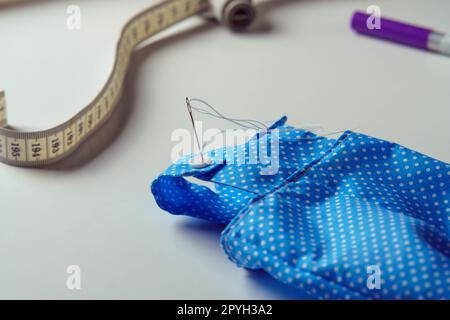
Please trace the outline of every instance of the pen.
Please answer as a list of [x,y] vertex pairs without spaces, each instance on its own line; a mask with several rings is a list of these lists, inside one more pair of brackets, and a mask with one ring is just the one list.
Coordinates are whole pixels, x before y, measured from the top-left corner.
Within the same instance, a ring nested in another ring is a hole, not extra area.
[[368,21],[372,16],[363,12],[358,11],[353,14],[351,25],[352,28],[359,33],[367,35],[418,48],[443,54],[450,56],[450,36],[440,32],[427,28],[417,26],[385,18],[380,18],[380,28],[376,28],[368,26]]

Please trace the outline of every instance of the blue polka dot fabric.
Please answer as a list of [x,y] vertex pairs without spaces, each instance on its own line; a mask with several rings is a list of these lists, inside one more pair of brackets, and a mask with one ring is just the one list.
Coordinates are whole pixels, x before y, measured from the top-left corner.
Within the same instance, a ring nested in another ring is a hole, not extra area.
[[[221,237],[221,245],[231,261],[241,267],[264,270],[275,278],[320,299],[450,299],[450,248],[449,233],[450,165],[393,143],[350,131],[344,133],[336,140],[286,125],[285,117],[276,122],[265,134],[257,134],[245,144],[212,151],[206,155],[215,162],[205,168],[195,169],[189,163],[191,156],[184,157],[171,166],[152,183],[151,189],[158,205],[164,210],[177,215],[185,215],[226,224]],[[271,146],[275,138],[277,142],[277,158],[271,163],[251,163],[250,158],[261,151],[261,145]],[[214,188],[192,182],[188,177],[214,183]]]

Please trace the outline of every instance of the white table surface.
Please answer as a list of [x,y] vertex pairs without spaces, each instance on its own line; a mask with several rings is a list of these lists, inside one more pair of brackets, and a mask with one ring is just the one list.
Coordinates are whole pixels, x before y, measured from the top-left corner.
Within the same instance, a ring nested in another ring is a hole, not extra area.
[[[379,4],[383,14],[450,32],[450,2],[446,0],[387,0],[383,1],[331,0],[275,1],[274,5],[265,5],[261,13],[262,24],[252,33],[236,35],[219,26],[202,26],[202,20],[196,17],[175,28],[189,31],[142,50],[131,74],[125,100],[128,116],[121,130],[103,150],[79,166],[40,170],[22,169],[0,164],[0,298],[237,298],[303,298],[305,294],[280,284],[265,274],[236,268],[227,258],[219,246],[220,226],[188,218],[171,216],[157,207],[149,191],[150,182],[170,164],[170,152],[175,143],[170,140],[171,131],[178,128],[190,129],[184,103],[184,96],[204,98],[226,114],[269,121],[287,114],[291,124],[316,123],[331,131],[350,129],[396,142],[446,162],[450,162],[450,58],[355,35],[349,28],[350,16],[355,9],[364,9],[371,4]],[[21,128],[46,129],[69,118],[93,99],[108,77],[113,62],[115,44],[121,27],[131,15],[148,6],[152,1],[95,0],[33,1],[27,4],[0,9],[0,87],[6,91],[10,123]],[[66,27],[66,9],[69,4],[78,4],[82,11],[82,30],[70,32]],[[82,289],[74,292],[66,288],[66,267],[79,264],[82,271]],[[203,118],[209,124],[225,127],[230,125]]]

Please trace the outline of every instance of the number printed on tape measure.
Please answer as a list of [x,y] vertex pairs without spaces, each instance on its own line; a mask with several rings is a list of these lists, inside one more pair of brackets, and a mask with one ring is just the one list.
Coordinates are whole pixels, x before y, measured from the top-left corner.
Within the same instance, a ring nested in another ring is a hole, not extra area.
[[47,142],[49,159],[51,159],[60,156],[64,151],[63,138],[64,134],[63,131],[61,131],[54,135],[49,136]]
[[28,161],[35,161],[46,160],[47,158],[47,142],[46,138],[40,138],[38,139],[31,140],[33,139],[31,139],[27,141],[27,153],[26,151]]
[[19,139],[7,138],[7,158],[10,160],[22,161],[26,161],[26,157],[25,150],[26,143],[24,139]]
[[76,125],[74,124],[70,124],[64,131],[64,147],[65,151],[68,151],[75,147],[76,141]]

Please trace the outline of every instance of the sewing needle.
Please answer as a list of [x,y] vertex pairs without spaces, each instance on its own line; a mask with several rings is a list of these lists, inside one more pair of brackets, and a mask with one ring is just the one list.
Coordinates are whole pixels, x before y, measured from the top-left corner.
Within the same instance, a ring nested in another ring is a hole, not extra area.
[[186,99],[186,103],[188,111],[191,121],[193,127],[194,133],[199,151],[200,151],[201,162],[204,163],[205,163],[203,156],[203,148],[201,147],[197,132],[194,119],[193,117],[192,108],[190,102],[190,100],[187,96]]

